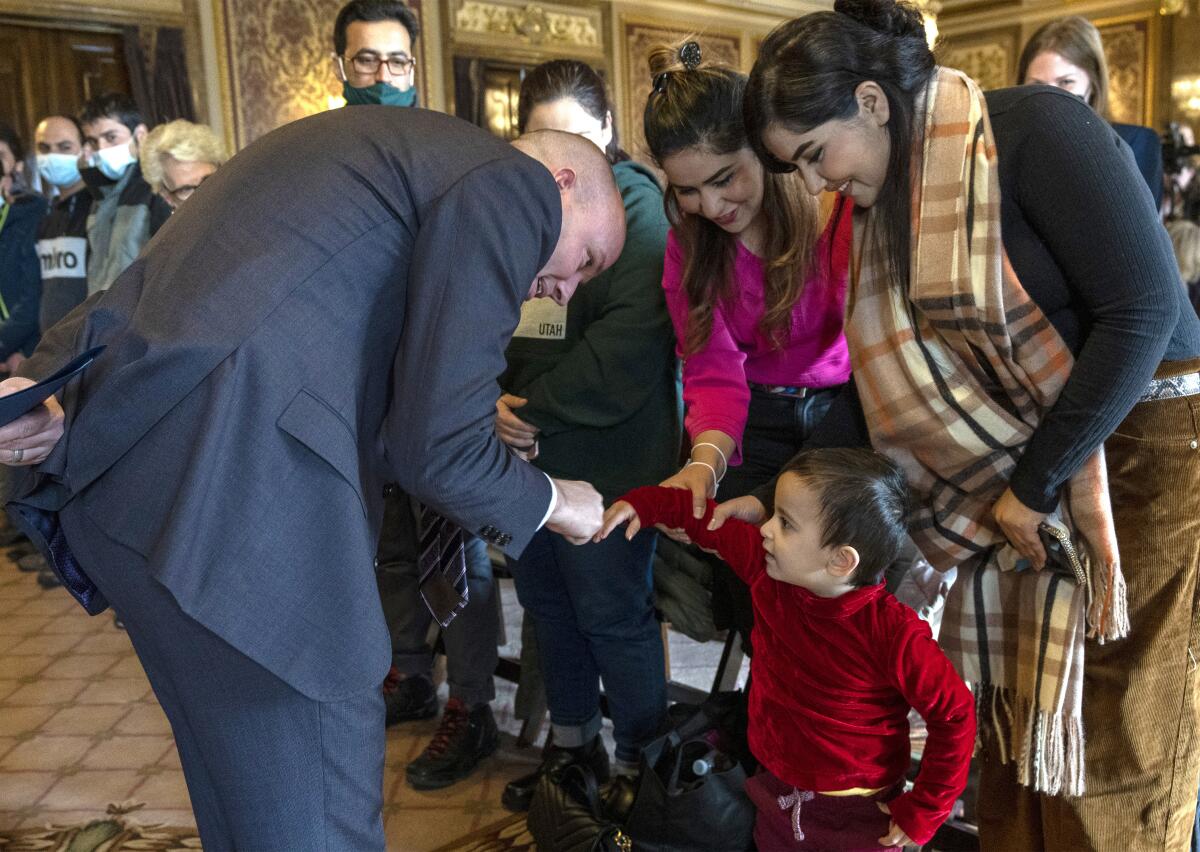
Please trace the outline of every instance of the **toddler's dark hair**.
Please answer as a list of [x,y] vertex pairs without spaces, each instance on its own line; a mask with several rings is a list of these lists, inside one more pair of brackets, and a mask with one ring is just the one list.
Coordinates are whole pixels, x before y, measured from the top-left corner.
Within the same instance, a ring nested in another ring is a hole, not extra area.
[[904,474],[894,462],[873,450],[865,448],[822,448],[802,451],[787,464],[781,474],[796,474],[815,491],[820,504],[820,520],[823,547],[850,545],[857,550],[861,561],[850,578],[851,585],[858,587],[879,583],[886,568],[898,557],[906,535],[909,510],[909,492]]

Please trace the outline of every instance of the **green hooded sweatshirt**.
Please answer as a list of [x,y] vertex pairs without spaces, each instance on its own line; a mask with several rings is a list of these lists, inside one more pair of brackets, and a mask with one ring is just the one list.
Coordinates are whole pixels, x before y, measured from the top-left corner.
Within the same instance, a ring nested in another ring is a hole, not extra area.
[[579,288],[565,309],[544,298],[525,303],[521,324],[506,353],[508,366],[499,383],[505,391],[529,400],[514,413],[541,430],[537,466],[553,477],[590,481],[609,502],[634,487],[659,482],[677,469],[681,436],[682,403],[673,331],[661,284],[668,223],[663,208],[662,193],[651,171],[636,162],[624,161],[613,166],[614,175],[625,205],[627,232],[623,253],[610,268]]

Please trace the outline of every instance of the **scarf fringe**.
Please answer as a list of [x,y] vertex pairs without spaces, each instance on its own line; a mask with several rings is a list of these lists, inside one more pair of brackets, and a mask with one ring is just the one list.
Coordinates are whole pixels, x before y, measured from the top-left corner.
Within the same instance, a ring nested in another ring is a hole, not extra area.
[[972,687],[976,697],[977,718],[980,722],[977,737],[981,746],[985,739],[992,744],[1001,763],[1016,762],[1018,783],[1045,795],[1082,796],[1085,788],[1084,751],[1084,733],[1082,720],[1067,715],[1035,709],[1034,701],[993,685],[976,683]]
[[1095,570],[1095,561],[1081,553],[1081,559],[1088,579],[1086,620],[1087,628],[1086,638],[1095,640],[1101,645],[1108,641],[1125,638],[1130,632],[1126,584],[1122,573],[1117,565],[1100,566],[1100,571]]

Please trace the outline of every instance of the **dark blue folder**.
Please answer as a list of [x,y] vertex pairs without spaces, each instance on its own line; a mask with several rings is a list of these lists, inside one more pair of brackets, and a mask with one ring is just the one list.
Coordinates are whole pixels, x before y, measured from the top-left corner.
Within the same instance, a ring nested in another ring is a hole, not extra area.
[[106,347],[101,345],[82,353],[48,378],[30,387],[0,398],[0,426],[5,425],[34,409],[88,367]]

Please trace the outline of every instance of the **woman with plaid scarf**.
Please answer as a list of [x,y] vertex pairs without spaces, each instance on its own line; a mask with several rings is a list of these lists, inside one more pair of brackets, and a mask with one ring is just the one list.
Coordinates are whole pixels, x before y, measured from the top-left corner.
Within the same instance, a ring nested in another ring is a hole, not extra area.
[[786,22],[765,40],[745,95],[747,130],[768,168],[798,171],[811,193],[832,189],[853,198],[857,207],[846,328],[853,372],[872,445],[902,465],[921,503],[910,534],[935,569],[959,569],[942,628],[941,642],[977,695],[981,754],[980,829],[985,849],[1175,849],[1187,845],[1200,760],[1196,666],[1191,649],[1200,639],[1200,548],[1200,324],[1178,285],[1169,243],[1128,149],[1082,101],[1046,86],[988,92],[959,72],[935,66],[917,10],[893,0],[838,0],[834,10]]

